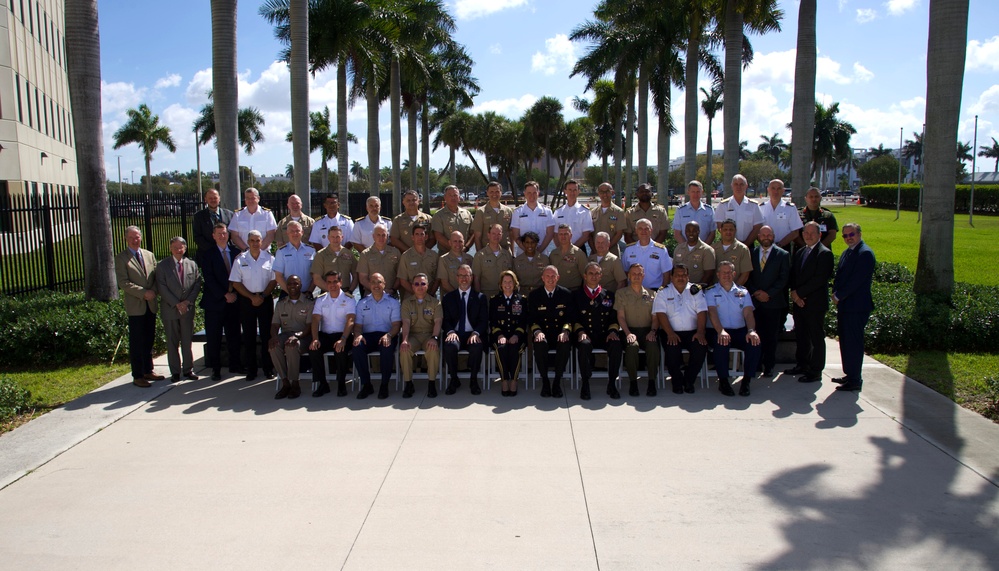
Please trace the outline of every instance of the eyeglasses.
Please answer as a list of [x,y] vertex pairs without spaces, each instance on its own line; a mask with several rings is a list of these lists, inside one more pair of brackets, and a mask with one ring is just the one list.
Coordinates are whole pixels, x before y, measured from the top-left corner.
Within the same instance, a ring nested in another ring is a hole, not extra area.
[[458,274],[457,277],[460,278],[470,278],[473,277],[469,274]]
[[857,235],[857,233],[853,232],[849,232],[851,233],[844,233],[843,236],[845,238],[851,238]]
[[428,284],[425,282],[417,282],[412,285],[415,287],[426,287]]

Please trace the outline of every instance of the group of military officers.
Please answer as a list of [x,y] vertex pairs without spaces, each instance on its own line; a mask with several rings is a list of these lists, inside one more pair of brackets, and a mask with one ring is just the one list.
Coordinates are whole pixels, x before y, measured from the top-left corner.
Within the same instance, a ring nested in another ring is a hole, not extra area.
[[[809,251],[836,236],[836,219],[817,203],[818,190],[811,189],[801,213],[782,201],[783,185],[778,179],[769,184],[770,201],[760,205],[745,197],[745,179],[738,174],[732,182],[733,195],[714,208],[702,203],[703,187],[695,180],[688,185],[688,203],[677,210],[671,227],[664,207],[652,204],[652,186],[640,185],[635,206],[626,211],[613,203],[613,187],[605,182],[598,189],[600,204],[590,209],[578,203],[579,185],[571,179],[564,187],[566,204],[554,211],[539,203],[539,187],[533,180],[524,187],[525,203],[515,209],[500,203],[501,186],[493,181],[487,188],[488,203],[473,214],[459,206],[460,191],[452,185],[445,190],[444,205],[433,217],[420,211],[420,194],[410,190],[403,195],[404,212],[390,220],[381,216],[379,198],[368,198],[367,215],[354,221],[340,213],[336,194],[324,199],[325,217],[315,220],[303,213],[301,200],[293,194],[288,201],[289,215],[277,222],[252,188],[244,192],[245,207],[233,213],[221,207],[217,190],[206,192],[206,207],[193,217],[198,263],[185,258],[186,244],[179,236],[171,240],[171,257],[158,263],[149,251],[141,248],[141,230],[131,226],[126,232],[128,247],[115,262],[129,317],[133,383],[140,387],[160,378],[152,369],[152,333],[155,329],[156,297],[167,337],[171,380],[195,379],[191,353],[194,303],[203,287],[201,306],[205,312],[206,358],[214,380],[221,380],[221,344],[226,341],[229,371],[255,381],[258,371],[282,381],[275,398],[298,398],[301,355],[308,350],[318,398],[330,391],[324,354],[332,353],[338,397],[346,395],[345,378],[352,363],[361,382],[358,399],[374,394],[367,355],[378,351],[381,379],[377,398],[386,398],[397,350],[406,398],[414,395],[413,370],[417,355],[422,355],[430,380],[426,394],[434,398],[441,354],[449,377],[445,394],[459,390],[458,354],[467,351],[470,392],[478,395],[482,354],[491,346],[501,376],[503,397],[517,395],[521,355],[530,344],[542,383],[541,396],[559,397],[572,347],[577,348],[582,399],[589,399],[594,349],[607,353],[607,395],[618,399],[617,381],[622,359],[630,380],[629,395],[638,396],[640,353],[646,356],[647,395],[656,395],[661,345],[675,394],[691,393],[709,347],[713,347],[721,393],[734,394],[728,376],[730,348],[746,351],[740,394],[746,395],[761,358],[766,374],[772,374],[777,332],[787,312],[788,277],[796,284],[786,248],[800,240]],[[814,328],[804,328],[796,370],[809,379],[821,373],[825,342],[816,343]],[[805,308],[814,292],[799,288],[789,291],[796,307]],[[671,228],[679,243],[672,257],[662,243]],[[272,294],[279,287],[282,293],[275,305]]]

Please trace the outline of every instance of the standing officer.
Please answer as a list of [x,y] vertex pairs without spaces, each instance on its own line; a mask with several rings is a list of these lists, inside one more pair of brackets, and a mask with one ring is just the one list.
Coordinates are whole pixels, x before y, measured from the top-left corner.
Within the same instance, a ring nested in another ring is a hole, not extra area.
[[240,311],[244,357],[243,361],[247,370],[246,381],[255,381],[258,369],[257,344],[258,329],[260,338],[260,364],[266,378],[274,377],[268,349],[271,322],[273,318],[273,302],[272,293],[277,284],[273,268],[273,258],[270,253],[262,249],[262,236],[259,230],[250,230],[247,237],[249,249],[238,256],[229,278],[240,297]]
[[[562,398],[561,379],[567,365],[571,349],[570,338],[573,321],[573,298],[569,290],[559,284],[559,271],[554,265],[548,265],[542,273],[543,286],[532,291],[528,297],[528,309],[535,361],[543,382],[540,396]],[[549,362],[549,348],[554,348],[556,352],[554,364]],[[555,369],[554,384],[549,383],[549,371],[550,365]]]
[[227,226],[221,222],[216,224],[213,233],[214,245],[198,252],[204,284],[200,305],[204,311],[206,343],[206,362],[213,368],[212,381],[221,380],[221,345],[224,332],[229,362],[229,373],[238,373],[242,371],[240,351],[240,317],[238,296],[229,280],[229,276],[239,254],[238,250],[229,243]]
[[786,251],[790,251],[792,243],[798,239],[802,223],[797,211],[792,203],[783,201],[784,183],[778,179],[773,179],[769,184],[767,190],[769,199],[760,204],[760,209],[764,224],[770,226],[775,236],[774,243]]
[[273,266],[275,277],[283,292],[287,292],[287,287],[285,276],[293,275],[300,276],[301,284],[301,289],[307,297],[311,299],[313,287],[311,269],[312,263],[315,257],[315,250],[309,245],[302,242],[303,228],[299,222],[293,221],[287,225],[287,236],[289,241],[277,251]]
[[488,203],[480,208],[477,208],[472,223],[473,241],[477,249],[483,249],[488,240],[488,234],[491,227],[497,223],[501,226],[501,247],[512,252],[510,238],[510,227],[513,216],[513,209],[501,203],[502,188],[499,182],[493,181],[487,185]]
[[726,396],[735,396],[728,377],[730,347],[744,350],[744,375],[741,381],[739,395],[750,396],[750,381],[755,375],[760,355],[760,340],[756,330],[752,302],[747,290],[734,283],[735,268],[731,262],[723,261],[719,263],[718,274],[719,283],[706,291],[706,295],[709,314],[713,327],[711,339],[720,392]]
[[380,355],[380,366],[382,379],[378,393],[378,399],[386,399],[388,395],[388,384],[392,375],[397,337],[401,327],[401,310],[399,301],[385,293],[385,278],[380,273],[373,273],[369,281],[371,292],[357,304],[354,327],[353,358],[355,370],[362,383],[357,399],[365,399],[374,392],[370,379],[367,354],[377,351]]
[[330,228],[337,227],[341,228],[342,242],[343,247],[351,248],[350,241],[353,234],[353,221],[347,216],[339,212],[339,198],[335,193],[325,197],[324,206],[327,215],[315,221],[308,239],[313,248],[318,251],[329,245],[328,236]]
[[736,239],[737,229],[735,221],[729,219],[719,225],[720,240],[714,244],[713,248],[715,253],[716,269],[724,260],[733,264],[736,274],[735,282],[742,287],[748,282],[753,268],[751,252],[745,244]]
[[686,231],[687,225],[694,221],[698,224],[699,234],[698,238],[709,246],[714,242],[716,234],[716,226],[714,220],[714,210],[711,206],[702,203],[703,187],[699,181],[693,180],[688,184],[687,191],[688,201],[677,209],[675,213],[672,226],[677,243],[687,242]]
[[472,288],[472,268],[463,264],[457,271],[457,288],[443,297],[444,321],[442,330],[446,332],[443,349],[445,363],[451,379],[444,394],[453,395],[460,386],[457,367],[457,352],[463,348],[468,351],[468,363],[470,371],[470,390],[473,395],[478,395],[481,391],[477,381],[487,337],[489,305],[486,297]]
[[273,214],[271,210],[259,204],[260,198],[258,189],[248,187],[244,193],[245,207],[238,210],[234,213],[228,227],[231,239],[235,245],[245,252],[249,247],[247,239],[250,231],[257,230],[261,237],[261,249],[268,251],[276,233],[277,225]]
[[608,235],[609,245],[609,251],[616,257],[620,256],[619,243],[627,227],[624,209],[613,202],[614,189],[609,182],[603,182],[598,187],[597,192],[601,203],[591,208],[591,214],[593,229],[590,239],[590,252],[596,252],[596,234],[603,232]]
[[413,278],[420,273],[427,274],[429,281],[428,292],[429,296],[435,296],[438,288],[437,277],[437,271],[439,260],[439,254],[427,246],[426,242],[429,232],[429,225],[418,224],[413,226],[410,235],[414,242],[412,247],[402,253],[400,260],[397,274],[398,282],[403,301],[411,296],[416,292],[412,285]]
[[762,355],[763,377],[773,377],[779,333],[783,331],[788,311],[787,294],[787,286],[790,273],[790,256],[788,252],[775,244],[775,233],[769,225],[763,225],[758,234],[759,246],[753,249],[751,256],[753,267],[747,286],[753,301],[755,318],[759,336]]
[[576,314],[573,338],[576,347],[581,375],[581,386],[580,399],[585,400],[591,399],[589,383],[592,373],[593,348],[606,350],[608,358],[608,375],[607,394],[612,398],[620,398],[616,385],[621,365],[623,347],[619,333],[620,328],[614,308],[614,294],[604,290],[600,284],[602,277],[602,270],[599,263],[589,262],[584,271],[584,286],[572,293]]
[[356,302],[352,295],[340,288],[343,278],[336,270],[324,273],[325,294],[320,296],[315,302],[312,313],[310,355],[314,380],[318,381],[318,388],[313,392],[312,397],[319,397],[331,391],[326,376],[326,362],[324,354],[333,351],[337,374],[337,396],[341,397],[347,394],[345,382],[350,363],[351,347],[351,335],[354,328],[356,313]]
[[811,220],[805,224],[802,233],[805,245],[795,251],[791,265],[789,283],[796,344],[796,366],[784,372],[797,375],[799,382],[820,382],[826,359],[825,332],[825,318],[829,301],[829,280],[832,275],[834,262],[832,253],[820,240],[820,224]]
[[187,243],[183,237],[176,236],[170,239],[171,256],[160,261],[156,270],[157,290],[160,296],[160,314],[167,340],[168,361],[171,373],[171,382],[179,382],[183,373],[185,379],[198,380],[193,371],[193,355],[192,348],[195,304],[201,289],[201,275],[194,261],[185,257]]
[[645,349],[648,377],[647,396],[657,396],[657,383],[660,364],[660,351],[657,338],[659,325],[653,317],[653,304],[655,293],[642,286],[645,276],[642,264],[637,263],[630,266],[628,273],[629,286],[618,290],[615,294],[614,308],[617,313],[618,324],[624,334],[625,346],[624,362],[630,378],[629,396],[639,396],[638,379],[639,349]]
[[355,220],[350,240],[352,247],[360,252],[374,244],[374,230],[377,225],[382,225],[386,230],[386,242],[388,233],[391,229],[392,222],[386,217],[380,215],[381,203],[379,198],[372,196],[367,199],[365,203],[367,214]]
[[[684,240],[678,243],[674,251],[673,261],[674,267],[680,264],[686,265],[688,271],[688,278],[690,282],[705,286],[713,283],[716,265],[715,250],[701,239],[700,225],[696,220],[688,222],[684,231],[685,235]],[[712,222],[712,237],[714,234],[714,223]]]
[[651,184],[646,183],[639,186],[636,191],[638,203],[626,211],[627,228],[625,234],[626,242],[631,243],[640,239],[637,233],[637,225],[640,220],[648,220],[652,228],[650,239],[659,243],[663,243],[669,233],[670,223],[667,211],[661,204],[652,205],[653,189]]
[[233,211],[220,207],[220,193],[214,189],[209,189],[204,196],[206,207],[194,214],[192,224],[194,238],[197,249],[196,256],[200,264],[202,250],[211,250],[215,243],[213,236],[215,225],[221,223],[227,226],[232,221]]
[[[830,248],[837,235],[839,228],[834,214],[829,210],[821,206],[821,194],[818,188],[812,187],[805,194],[806,206],[799,211],[799,216],[803,224],[814,221],[818,224],[821,235],[821,241],[824,246]],[[799,246],[803,246],[805,242],[801,236],[797,241]]]
[[310,329],[314,308],[314,302],[302,296],[302,279],[293,273],[286,280],[286,291],[288,295],[277,302],[272,320],[270,338],[268,348],[272,362],[282,383],[281,387],[275,395],[275,399],[297,398],[301,395],[300,378],[300,368],[302,348],[311,345]]
[[549,264],[557,268],[559,272],[559,284],[571,291],[581,287],[583,279],[583,272],[587,263],[586,253],[572,242],[573,233],[569,225],[562,223],[558,228],[556,246],[548,256]]
[[566,197],[566,203],[554,212],[556,227],[560,228],[566,224],[570,230],[571,236],[570,242],[575,246],[583,250],[588,242],[593,231],[592,213],[584,206],[576,201],[580,193],[578,182],[570,178],[564,185],[564,193]]
[[[529,181],[525,184],[524,191],[525,203],[515,209],[510,227],[511,240],[515,245],[519,243],[521,238],[529,232],[534,232],[538,238],[537,251],[543,254],[554,238],[555,226],[554,215],[550,208],[538,202],[539,194],[539,184],[534,181]],[[515,255],[520,252],[515,248]],[[524,282],[523,276],[520,282]]]
[[327,246],[316,253],[310,270],[312,277],[313,284],[317,286],[323,291],[327,291],[324,276],[331,271],[336,271],[341,277],[343,281],[338,281],[339,288],[351,295],[356,288],[358,282],[356,270],[357,261],[352,250],[343,244],[344,232],[343,228],[338,226],[330,226],[327,235]]
[[602,272],[601,287],[611,293],[627,285],[627,275],[623,268],[620,258],[610,251],[611,242],[608,233],[602,231],[596,233],[594,241],[595,253],[588,257],[588,262],[595,262],[600,265]]
[[478,250],[473,259],[472,267],[474,278],[474,284],[476,289],[485,295],[487,300],[498,294],[500,290],[500,276],[504,272],[513,268],[513,257],[509,249],[502,246],[503,229],[500,224],[493,224],[488,230],[488,243]]
[[[428,233],[431,223],[431,216],[419,209],[420,203],[420,194],[415,190],[407,190],[402,197],[402,203],[404,211],[393,218],[390,231],[390,244],[405,254],[415,243],[413,233],[418,226],[425,227]],[[424,240],[427,248],[432,248],[436,242],[431,234],[426,236]]]
[[745,195],[749,185],[746,179],[742,174],[737,174],[732,178],[731,186],[733,193],[731,197],[721,200],[715,210],[715,221],[720,231],[724,221],[733,220],[737,228],[736,239],[749,247],[754,243],[758,232],[763,223],[762,213],[757,202],[750,199]]
[[533,231],[529,231],[520,236],[519,242],[521,253],[514,258],[513,268],[520,285],[520,294],[526,297],[533,290],[542,286],[541,278],[543,270],[548,264],[548,256],[538,252],[539,235]]
[[448,253],[452,248],[449,243],[449,239],[455,231],[460,232],[465,241],[462,245],[461,252],[467,250],[472,243],[473,236],[471,227],[474,216],[466,209],[459,206],[460,198],[459,188],[450,184],[444,191],[444,206],[433,215],[431,227],[441,255]]
[[155,338],[156,316],[156,282],[155,275],[156,259],[152,252],[141,247],[142,235],[138,227],[129,225],[125,231],[127,248],[115,257],[115,271],[118,287],[122,290],[125,309],[128,316],[129,336],[129,350],[133,385],[148,389],[150,380],[161,380],[165,377],[154,372],[153,365],[152,351]]
[[441,303],[427,291],[433,281],[426,273],[419,273],[412,277],[411,286],[413,293],[401,302],[401,328],[400,363],[404,386],[403,398],[411,398],[416,390],[412,381],[414,356],[416,351],[423,350],[428,372],[428,387],[427,396],[434,399],[437,395],[436,385],[440,359],[439,345],[443,319],[443,312]]
[[[300,226],[302,234],[300,240],[307,240],[311,235],[315,220],[302,211],[303,204],[301,198],[295,194],[291,194],[287,201],[287,206],[289,210],[289,214],[277,222],[277,228],[275,234],[275,241],[277,249],[280,250],[289,240],[287,232],[288,226],[291,222],[297,222]],[[308,278],[308,276],[300,276],[300,278]]]
[[[671,378],[673,394],[695,393],[694,382],[702,369],[707,352],[706,326],[707,316],[707,305],[705,297],[700,286],[690,283],[688,279],[688,268],[681,263],[674,267],[671,278],[671,284],[658,292],[653,303],[653,312],[658,322],[660,330],[660,342],[665,352],[666,366]],[[682,353],[685,349],[689,354],[688,363],[684,369]]]
[[874,306],[871,290],[876,260],[873,252],[862,239],[860,224],[849,223],[843,226],[843,238],[848,247],[841,255],[833,287],[833,303],[837,305],[837,325],[844,376],[832,380],[840,385],[836,390],[860,392],[862,386],[862,368],[865,341],[864,330]]
[[395,247],[388,245],[388,229],[384,226],[379,224],[374,227],[372,236],[374,240],[370,246],[360,253],[357,268],[360,283],[366,292],[373,292],[370,277],[377,273],[381,275],[384,281],[385,292],[392,297],[396,290],[397,275],[401,254]]
[[671,258],[666,247],[659,243],[652,241],[652,236],[654,229],[653,223],[643,218],[635,223],[635,232],[638,238],[637,242],[631,243],[626,247],[622,261],[624,270],[628,271],[633,264],[641,264],[643,268],[644,282],[642,286],[654,292],[670,282],[670,272],[673,266]]
[[442,297],[457,288],[458,284],[457,275],[458,269],[463,265],[471,266],[473,260],[472,256],[463,251],[464,242],[464,236],[460,231],[451,232],[449,243],[451,249],[439,257],[436,275],[440,283],[440,289]]

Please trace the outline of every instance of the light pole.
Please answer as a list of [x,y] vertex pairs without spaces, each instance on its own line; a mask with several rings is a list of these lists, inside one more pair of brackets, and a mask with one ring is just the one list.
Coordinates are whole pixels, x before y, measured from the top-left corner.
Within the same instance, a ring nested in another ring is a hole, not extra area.
[[197,185],[199,196],[203,196],[202,189],[202,180],[200,164],[200,151],[199,136],[197,127],[196,126],[194,131],[195,137],[196,158],[197,178]]
[[976,161],[977,139],[978,115],[975,115],[975,124],[974,137],[972,149],[972,166],[970,191],[969,210],[969,225],[973,227],[973,210],[974,198],[975,176]]
[[121,171],[120,159],[121,157],[120,155],[116,155],[117,159],[118,173],[118,180],[119,184],[118,191],[119,189],[119,194],[123,194],[122,184]]

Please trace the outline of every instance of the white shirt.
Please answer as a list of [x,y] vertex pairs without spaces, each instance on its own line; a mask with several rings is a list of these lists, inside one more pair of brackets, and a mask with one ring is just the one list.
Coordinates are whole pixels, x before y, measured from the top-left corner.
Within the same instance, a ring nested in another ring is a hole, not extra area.
[[556,230],[559,225],[564,223],[569,225],[572,230],[572,235],[571,239],[574,245],[584,232],[594,230],[591,211],[578,203],[571,206],[565,205],[554,212]]
[[733,197],[721,201],[715,210],[715,222],[719,224],[730,218],[736,222],[736,240],[743,241],[747,239],[754,226],[763,222],[763,218],[759,204],[744,196],[741,204]]
[[236,232],[245,243],[251,230],[258,230],[261,234],[262,238],[266,238],[267,232],[277,229],[277,224],[272,212],[270,210],[258,205],[256,212],[251,214],[246,207],[235,211],[227,229],[231,232]]
[[257,259],[255,260],[248,249],[237,257],[230,273],[229,281],[240,283],[251,293],[258,293],[263,292],[271,281],[275,280],[275,275],[273,271],[273,256],[265,250],[261,250]]
[[321,315],[320,331],[327,334],[344,332],[347,316],[356,313],[356,302],[354,298],[341,290],[340,294],[333,299],[328,292],[317,299],[313,310],[313,315]]
[[350,240],[353,244],[361,250],[368,248],[374,243],[373,238],[373,230],[375,225],[380,223],[385,226],[387,233],[391,231],[391,221],[387,218],[379,216],[379,221],[374,222],[367,215],[361,219],[354,222],[352,234]]
[[648,245],[642,246],[640,242],[634,243],[627,247],[622,257],[622,266],[626,273],[632,264],[638,263],[642,265],[644,269],[643,287],[651,289],[657,289],[663,286],[663,275],[673,269],[673,262],[665,247],[651,240]]
[[[539,238],[539,244],[543,242],[548,228],[553,228],[556,224],[554,215],[550,208],[540,203],[539,202],[533,210],[526,203],[516,208],[513,214],[510,226],[512,228],[517,228],[519,232],[519,236],[523,236],[526,232],[534,232],[538,234]],[[522,251],[515,243],[515,255],[519,255]],[[592,219],[590,225],[592,229]]]
[[652,312],[665,314],[671,326],[675,332],[684,331],[693,331],[697,329],[697,317],[700,312],[707,312],[707,302],[703,291],[693,295],[689,282],[683,292],[678,292],[673,284],[669,284],[658,292],[653,302]]
[[769,226],[773,229],[775,236],[774,244],[779,244],[787,235],[796,230],[800,230],[803,226],[796,207],[792,204],[781,200],[776,208],[773,207],[769,199],[759,207],[764,224]]
[[328,232],[331,227],[337,226],[342,228],[343,242],[350,242],[352,238],[354,225],[350,218],[338,212],[336,218],[331,218],[327,215],[315,221],[308,239],[309,243],[316,243],[325,248],[329,245]]

